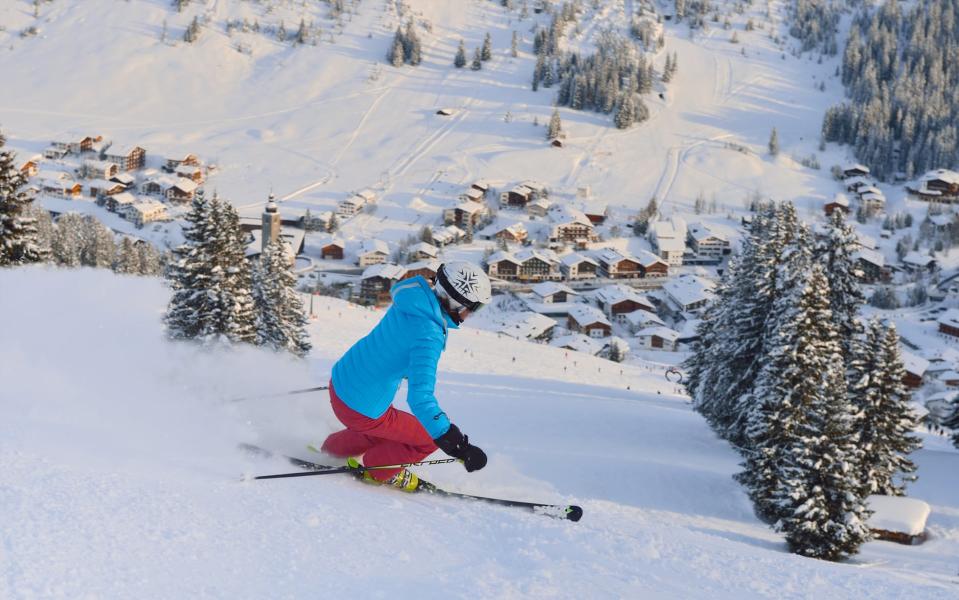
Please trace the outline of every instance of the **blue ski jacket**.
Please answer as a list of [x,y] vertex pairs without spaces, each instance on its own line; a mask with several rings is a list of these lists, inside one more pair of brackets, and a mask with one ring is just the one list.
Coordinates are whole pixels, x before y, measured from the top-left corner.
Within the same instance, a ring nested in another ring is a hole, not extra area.
[[384,316],[370,333],[355,343],[335,364],[332,371],[332,383],[337,395],[350,408],[370,418],[377,418],[384,414],[391,404],[403,378],[408,380],[407,400],[410,408],[432,438],[436,439],[448,431],[451,422],[440,408],[434,394],[438,361],[445,347],[449,328],[459,328],[441,308],[432,288],[423,277],[417,276],[397,283],[391,287],[392,304]]

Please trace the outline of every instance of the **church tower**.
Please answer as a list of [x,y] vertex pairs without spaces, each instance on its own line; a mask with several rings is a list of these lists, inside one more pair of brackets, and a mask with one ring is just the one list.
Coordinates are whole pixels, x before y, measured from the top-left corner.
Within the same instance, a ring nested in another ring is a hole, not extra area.
[[280,239],[281,223],[277,205],[275,201],[275,196],[271,193],[267,204],[265,210],[262,215],[262,244],[261,249],[264,254],[269,243],[278,243]]

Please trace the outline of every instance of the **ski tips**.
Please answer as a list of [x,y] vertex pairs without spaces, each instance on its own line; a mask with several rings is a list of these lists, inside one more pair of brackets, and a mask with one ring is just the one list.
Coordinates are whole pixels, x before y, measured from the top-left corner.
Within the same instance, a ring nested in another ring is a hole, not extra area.
[[566,508],[566,519],[575,522],[579,521],[583,515],[583,509],[580,507],[575,505],[571,505]]

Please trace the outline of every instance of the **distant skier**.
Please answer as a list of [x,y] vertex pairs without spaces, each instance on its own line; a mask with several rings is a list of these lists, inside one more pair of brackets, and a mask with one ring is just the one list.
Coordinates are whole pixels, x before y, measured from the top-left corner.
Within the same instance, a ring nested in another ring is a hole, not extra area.
[[[329,390],[333,412],[347,429],[331,434],[324,442],[322,450],[330,455],[348,458],[348,464],[359,465],[355,457],[363,456],[363,464],[372,466],[418,462],[439,448],[447,454],[462,461],[468,473],[483,468],[487,461],[486,454],[467,439],[440,408],[434,394],[438,361],[445,347],[449,328],[456,329],[469,315],[491,301],[491,284],[486,274],[476,265],[466,262],[453,262],[439,266],[435,285],[420,276],[398,282],[390,288],[393,304],[373,330],[353,345],[334,365]],[[365,471],[365,481],[390,484],[405,491],[415,491],[419,483],[418,476],[407,469]],[[413,415],[391,406],[403,378],[408,380],[407,400]]]

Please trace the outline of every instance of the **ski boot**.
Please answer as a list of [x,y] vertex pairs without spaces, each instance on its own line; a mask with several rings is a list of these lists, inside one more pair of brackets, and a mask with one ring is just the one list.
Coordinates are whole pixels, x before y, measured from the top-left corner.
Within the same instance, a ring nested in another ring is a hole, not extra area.
[[354,457],[347,458],[347,466],[357,470],[354,475],[363,482],[375,485],[386,485],[394,487],[405,492],[416,492],[420,485],[420,481],[417,475],[405,468],[400,470],[397,474],[387,481],[380,481],[372,477],[370,471],[364,470],[362,464]]

